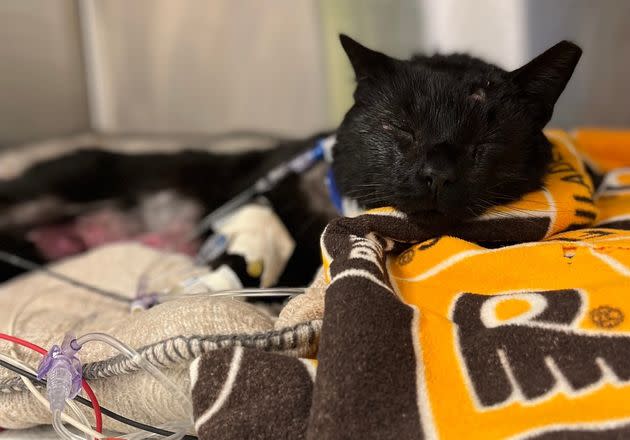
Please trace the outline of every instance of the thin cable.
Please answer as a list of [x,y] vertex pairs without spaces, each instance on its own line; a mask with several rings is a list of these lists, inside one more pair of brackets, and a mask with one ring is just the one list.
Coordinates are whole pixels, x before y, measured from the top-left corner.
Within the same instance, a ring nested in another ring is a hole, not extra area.
[[[67,429],[63,423],[63,414],[62,410],[57,408],[52,411],[52,425],[57,435],[63,439],[70,440],[84,440],[82,436],[76,434]],[[91,440],[89,437],[85,437],[85,440]]]
[[161,371],[157,367],[147,360],[134,349],[121,341],[107,334],[98,332],[91,332],[78,337],[73,341],[75,345],[71,342],[70,346],[77,351],[86,343],[98,341],[109,345],[127,357],[150,374],[162,384],[166,388],[170,390],[187,404],[187,411],[192,414],[192,404],[190,396],[183,392],[180,386],[172,381]]
[[0,338],[8,341],[25,347],[42,355],[46,355],[48,351],[45,349],[37,345],[23,339],[13,336],[2,333],[0,333]]
[[212,228],[216,228],[218,222],[224,218],[229,214],[245,204],[260,193],[255,186],[252,186],[239,193],[227,202],[201,219],[194,230],[186,237],[185,242],[190,241],[200,236]]
[[294,296],[302,294],[308,289],[306,288],[248,288],[207,292],[194,293],[174,294],[158,295],[158,299],[160,303],[172,300],[195,297],[195,298],[204,297],[215,297],[219,298],[224,297],[247,297],[251,298],[260,297],[283,297]]
[[110,291],[70,277],[56,271],[52,270],[45,266],[8,252],[0,250],[0,260],[17,267],[32,271],[39,271],[44,273],[51,277],[59,280],[71,285],[89,290],[102,296],[118,301],[129,303],[133,300],[119,293]]
[[99,414],[99,416],[95,418],[95,428],[97,432],[102,432],[102,416],[100,416],[101,412],[100,404],[95,394],[91,388],[83,378],[82,381],[83,388],[90,401],[93,403],[93,410],[95,414]]
[[[103,414],[123,424],[145,431],[164,436],[170,436],[176,433],[149,425],[148,425],[125,417],[105,407],[101,407],[102,414]],[[0,358],[0,366],[1,366],[42,386],[46,386],[46,381],[38,379],[36,375],[22,368],[16,366]],[[83,405],[89,408],[92,408],[92,403],[81,396],[76,396],[74,400]],[[197,440],[197,436],[187,435],[183,439],[190,440]]]
[[[105,297],[130,304],[133,300],[118,293],[112,292],[75,279],[23,258],[0,250],[0,260],[28,270],[34,270],[39,271],[68,284],[89,290]],[[245,289],[230,290],[193,294],[191,296],[200,295],[209,295],[219,297],[226,296],[267,297],[290,296],[300,294],[304,292],[304,288],[261,288],[259,289],[247,288]],[[160,301],[182,298],[192,294],[176,295],[167,294],[158,296]],[[148,274],[144,273],[141,278]]]
[[[20,375],[23,382],[27,388],[33,395],[45,408],[49,409],[49,403],[45,396],[33,385],[33,382],[39,383],[45,385],[45,381],[38,380],[35,371],[20,361],[9,357],[0,353],[0,365]],[[104,438],[104,435],[93,430],[84,415],[79,410],[74,402],[68,401],[67,403],[70,408],[80,420],[79,421],[65,414],[62,415],[63,420],[85,433],[95,438]]]
[[[167,430],[130,419],[112,411],[105,407],[100,407],[103,414],[123,424],[145,431],[157,434],[165,437],[175,434],[175,432]],[[91,408],[92,406],[90,401],[78,395],[74,400],[84,405]],[[197,437],[192,435],[185,435],[183,438],[187,440],[197,440]]]
[[[82,412],[81,413],[74,402],[67,401],[67,404],[77,417],[79,421],[62,413],[63,420],[95,438],[99,438],[93,434],[102,432],[102,417],[95,417],[95,423],[98,432],[94,431]],[[20,376],[25,386],[44,407],[48,409],[50,408],[48,400],[36,388],[31,381],[23,376]],[[16,308],[12,315],[9,324],[9,334],[13,334],[18,315]],[[14,361],[24,367],[26,366],[18,359],[18,355],[14,349],[14,344],[10,344],[10,353],[15,357]],[[96,397],[89,386],[85,390],[89,397],[98,403]],[[5,361],[11,361],[11,358],[4,357]],[[38,348],[32,343],[34,349]],[[35,370],[31,370],[32,373],[35,374]],[[27,343],[28,341],[23,341]]]
[[[85,379],[82,379],[82,387],[90,398],[93,404],[92,408],[94,412],[95,422],[98,432],[98,427],[102,427],[102,417],[99,403],[91,388]],[[0,334],[0,338],[25,347],[37,352],[43,355],[47,355],[47,350],[35,344],[17,337],[1,333]]]
[[[83,432],[87,440],[94,440],[100,438],[94,436],[89,432],[83,431],[82,427],[91,428],[91,426],[85,415],[81,412],[76,404],[72,400],[65,403],[69,409],[73,412],[76,417],[81,423],[81,428],[77,428],[82,432]],[[62,421],[66,421],[65,414],[61,414]],[[71,421],[74,420],[70,417],[67,418]],[[26,380],[28,382],[35,388],[30,381]],[[93,431],[92,429],[89,430]]]
[[[70,345],[73,349],[78,351],[86,342],[98,341],[109,345],[117,350],[127,357],[138,366],[142,368],[160,382],[166,388],[171,390],[185,405],[185,413],[192,415],[192,401],[189,395],[183,391],[180,386],[172,381],[161,371],[154,365],[137,352],[136,350],[119,340],[105,333],[94,332],[88,333],[75,339]],[[186,434],[187,429],[185,427],[168,438],[179,439],[183,438]]]

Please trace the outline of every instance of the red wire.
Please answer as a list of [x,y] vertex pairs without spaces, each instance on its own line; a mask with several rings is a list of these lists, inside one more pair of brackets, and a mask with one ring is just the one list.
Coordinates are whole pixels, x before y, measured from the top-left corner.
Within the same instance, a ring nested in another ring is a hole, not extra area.
[[100,405],[97,398],[95,394],[85,379],[82,379],[82,386],[84,390],[92,404],[95,418],[95,430],[100,433],[102,433],[102,417]]
[[35,344],[29,342],[20,338],[9,335],[0,332],[0,339],[4,339],[17,344],[23,346],[39,353],[43,355],[47,355],[47,350]]
[[[82,378],[82,387],[87,395],[92,404],[95,419],[96,431],[100,433],[102,432],[102,416],[99,402],[95,394],[87,382]],[[47,350],[37,345],[17,337],[2,333],[0,333],[0,338],[19,345],[26,347],[43,355],[47,355]]]

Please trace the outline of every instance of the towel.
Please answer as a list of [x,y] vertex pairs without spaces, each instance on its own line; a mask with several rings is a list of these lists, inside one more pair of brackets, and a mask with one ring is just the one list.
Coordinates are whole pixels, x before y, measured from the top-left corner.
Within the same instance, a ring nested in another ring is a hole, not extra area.
[[[264,361],[233,350],[222,357],[204,355],[191,369],[196,425],[200,438],[242,439],[227,427],[234,424],[247,427],[247,438],[384,439],[624,438],[630,435],[630,350],[630,300],[627,295],[630,284],[630,170],[598,167],[594,132],[547,132],[555,153],[542,189],[508,205],[497,207],[448,236],[432,237],[393,208],[376,209],[356,218],[335,218],[326,228],[321,239],[326,288],[323,324],[316,361],[291,359],[294,373],[280,366],[288,361],[281,355],[270,353]],[[257,402],[268,390],[281,422],[274,421],[274,432],[256,428]],[[614,164],[630,163],[630,136],[609,149],[619,155],[629,152]],[[284,393],[272,392],[279,385],[268,364],[276,364],[287,386]],[[578,140],[589,134],[591,155],[583,161]],[[221,370],[224,380],[212,384],[204,378]],[[311,371],[318,364],[314,383],[303,371]],[[596,172],[592,180],[586,168]],[[249,399],[241,394],[249,388]]]

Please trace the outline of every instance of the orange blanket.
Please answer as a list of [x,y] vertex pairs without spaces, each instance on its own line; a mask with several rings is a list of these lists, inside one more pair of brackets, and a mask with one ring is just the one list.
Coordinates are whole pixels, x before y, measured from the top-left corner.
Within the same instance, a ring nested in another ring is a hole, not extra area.
[[[630,169],[617,168],[630,163],[630,134],[588,130],[569,134],[559,131],[547,132],[554,146],[554,158],[543,188],[508,206],[496,208],[450,237],[427,237],[396,210],[384,208],[353,219],[339,219],[328,226],[322,237],[323,257],[329,280],[310,427],[321,438],[337,438],[343,432],[349,438],[430,438],[453,439],[558,438],[630,438],[630,231]],[[592,169],[604,173],[595,189],[580,154]],[[520,244],[487,248],[472,242],[526,241]]]

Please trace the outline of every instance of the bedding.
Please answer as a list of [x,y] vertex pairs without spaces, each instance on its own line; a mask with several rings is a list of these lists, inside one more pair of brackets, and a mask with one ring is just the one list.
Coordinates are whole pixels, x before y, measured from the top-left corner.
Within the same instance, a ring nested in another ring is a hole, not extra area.
[[[195,428],[200,439],[477,438],[623,438],[630,433],[630,411],[625,404],[630,396],[630,335],[628,291],[630,270],[630,170],[619,167],[630,162],[630,135],[584,129],[573,133],[548,131],[555,155],[544,189],[508,206],[495,209],[448,237],[429,237],[392,208],[378,209],[354,218],[339,218],[329,224],[321,238],[323,268],[308,292],[289,301],[276,319],[255,306],[239,301],[191,297],[167,302],[140,313],[35,272],[3,284],[0,290],[0,322],[5,329],[17,313],[13,332],[45,347],[61,341],[65,332],[105,331],[128,343],[175,381],[191,389]],[[134,419],[158,425],[185,419],[179,403],[148,375],[108,349],[97,345],[83,353],[84,374],[105,406]],[[182,275],[199,271],[186,256],[159,252],[137,244],[120,243],[101,247],[51,266],[67,275],[133,296],[147,267],[159,257],[166,276],[161,285],[178,285]],[[49,416],[12,373],[0,371],[0,427],[20,428],[49,423]],[[126,433],[131,429],[105,417],[105,427]],[[19,349],[19,357],[35,367],[38,357]],[[0,343],[0,351],[7,353],[8,344]],[[580,139],[589,144],[583,151]]]
[[[129,305],[96,294],[53,278],[42,272],[32,272],[0,285],[0,331],[14,334],[46,348],[60,343],[68,331],[78,336],[90,332],[105,332],[128,344],[185,390],[189,388],[188,367],[190,362],[204,352],[232,346],[252,347],[271,352],[284,352],[293,357],[315,355],[320,326],[318,322],[303,322],[276,327],[274,318],[265,308],[232,298],[192,297],[178,297],[145,311],[133,311]],[[106,345],[90,342],[79,352],[84,374],[103,406],[132,419],[157,426],[189,420],[184,404],[150,375]],[[152,267],[150,285],[172,290],[175,296],[183,278],[208,275],[208,269],[195,266],[191,258],[181,254],[164,253],[136,243],[118,243],[100,247],[51,265],[50,269],[65,275],[132,298],[137,292],[139,279]],[[0,369],[0,428],[21,429],[50,423],[50,413],[27,390],[21,380],[5,369]],[[36,369],[42,356],[25,349],[14,347],[19,359]],[[104,428],[126,433],[136,430],[104,416]],[[10,344],[0,340],[0,353],[10,354]],[[88,419],[93,422],[91,410],[80,407]]]
[[[204,355],[190,367],[196,428],[200,438],[296,438],[319,439],[362,438],[386,439],[623,438],[630,435],[630,322],[629,278],[630,274],[630,199],[630,169],[609,169],[596,189],[581,159],[577,141],[586,133],[547,132],[554,145],[554,159],[542,190],[510,205],[494,209],[452,236],[430,237],[399,212],[389,208],[374,210],[358,217],[335,219],[326,229],[321,238],[326,292],[320,342],[316,360],[289,360],[278,354],[262,354],[248,349],[232,348]],[[608,153],[594,149],[604,157],[624,154],[630,164],[629,142],[607,143]],[[275,407],[274,419],[266,419],[269,405]],[[313,301],[303,304],[314,311]],[[262,426],[261,419],[274,421]],[[589,158],[597,166],[594,153]]]

